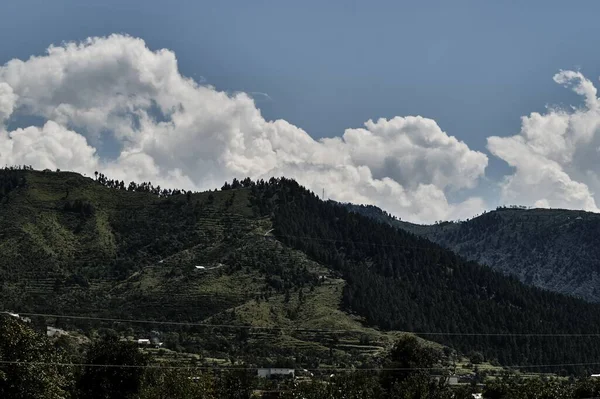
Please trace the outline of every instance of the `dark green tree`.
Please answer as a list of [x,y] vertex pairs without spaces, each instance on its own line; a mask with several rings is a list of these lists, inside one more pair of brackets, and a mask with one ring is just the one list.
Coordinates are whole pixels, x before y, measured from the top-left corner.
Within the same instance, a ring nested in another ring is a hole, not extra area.
[[384,386],[389,389],[395,383],[416,375],[429,375],[432,368],[440,362],[441,358],[441,352],[431,347],[421,345],[416,336],[404,336],[397,341],[391,350],[386,364],[386,368],[391,370],[384,373],[383,378]]
[[72,368],[64,365],[70,361],[48,341],[46,336],[40,334],[30,328],[28,324],[23,322],[12,316],[0,314],[0,381],[0,397],[18,399],[53,399],[66,398],[73,383]]
[[141,399],[217,399],[215,388],[215,380],[212,374],[198,372],[191,369],[149,369],[144,377],[144,382],[139,397]]
[[223,399],[247,399],[251,396],[257,375],[250,370],[238,370],[231,369],[229,370],[225,369],[219,377],[218,388],[218,398]]
[[86,358],[86,365],[83,369],[81,376],[78,382],[78,387],[82,398],[98,399],[121,398],[131,398],[138,394],[140,389],[145,367],[148,361],[147,356],[141,353],[135,344],[130,342],[120,341],[113,337],[108,336],[103,339],[92,344],[88,350]]

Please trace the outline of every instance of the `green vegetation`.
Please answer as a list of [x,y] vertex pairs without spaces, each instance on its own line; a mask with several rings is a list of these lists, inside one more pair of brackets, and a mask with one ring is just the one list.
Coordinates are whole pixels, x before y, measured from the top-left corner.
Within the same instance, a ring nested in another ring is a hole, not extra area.
[[21,399],[30,398],[35,399],[49,398],[53,399],[64,398],[72,387],[72,368],[60,366],[60,364],[69,361],[61,351],[53,347],[49,341],[43,336],[38,334],[23,323],[8,315],[0,315],[0,397],[7,398]]
[[[2,309],[22,312],[74,315],[78,316],[269,327],[275,329],[219,328],[185,325],[126,323],[47,317],[39,321],[71,331],[79,331],[93,341],[106,328],[132,340],[146,337],[155,330],[166,347],[154,351],[153,361],[189,364],[288,364],[310,366],[357,366],[371,364],[373,357],[389,348],[395,336],[363,326],[362,320],[341,310],[340,305],[345,282],[328,268],[308,259],[306,255],[283,245],[271,235],[264,236],[273,227],[270,217],[257,217],[250,200],[251,192],[249,186],[217,192],[195,193],[158,190],[148,183],[124,185],[99,174],[95,180],[66,172],[38,172],[27,170],[1,171],[20,181],[0,207],[0,248],[4,249],[0,263],[0,301]],[[300,331],[296,328],[314,329],[357,330],[344,333]]]
[[448,369],[438,368],[436,373],[431,371],[443,363],[443,352],[439,349],[421,345],[417,338],[409,336],[399,339],[388,354],[382,357],[382,370],[337,371],[332,374],[316,375],[310,378],[300,377],[295,381],[257,379],[255,369],[242,367],[211,368],[192,366],[161,367],[149,364],[149,357],[141,353],[135,344],[108,336],[84,347],[84,364],[80,363],[80,357],[66,352],[60,341],[51,342],[45,335],[35,332],[25,323],[12,316],[4,315],[0,317],[0,330],[3,338],[0,350],[0,395],[9,398],[58,398],[191,399],[247,399],[264,397],[319,399],[394,399],[398,398],[471,399],[474,392],[482,392],[485,399],[582,399],[600,395],[600,381],[592,379],[524,378],[514,374],[506,374],[500,378],[482,380],[486,385],[471,384],[451,385],[446,381]]
[[[67,331],[78,340],[61,344],[85,363],[80,347],[109,335],[130,341],[153,337],[164,343],[164,347],[144,349],[150,365],[180,365],[192,367],[237,367],[283,366],[324,370],[339,369],[381,368],[394,342],[405,335],[402,331],[416,332],[434,348],[444,348],[443,365],[459,374],[498,374],[503,366],[568,364],[561,368],[530,367],[523,370],[559,373],[592,373],[600,348],[592,337],[540,336],[509,336],[505,334],[599,334],[600,308],[593,304],[536,289],[466,260],[427,240],[351,212],[332,202],[324,202],[292,180],[282,179],[254,182],[247,179],[223,185],[223,190],[201,193],[159,189],[148,182],[139,184],[114,181],[101,174],[92,179],[68,172],[38,172],[26,169],[0,171],[11,182],[0,205],[0,303],[3,310],[84,317],[32,316],[34,325],[52,325]],[[143,320],[138,323],[100,318]]]
[[[432,242],[349,211],[344,206],[322,201],[292,180],[274,179],[267,183],[259,183],[253,189],[256,203],[263,213],[274,215],[274,234],[284,243],[307,254],[310,258],[339,272],[346,281],[343,300],[346,309],[364,317],[367,323],[388,330],[412,331],[438,334],[433,336],[423,335],[466,353],[474,350],[482,353],[485,359],[497,361],[505,365],[529,365],[594,363],[600,354],[600,349],[594,337],[551,336],[554,334],[596,334],[600,327],[600,306],[572,298],[536,289],[462,258]],[[526,334],[550,334],[543,337]]]
[[491,267],[500,272],[517,277],[522,282],[545,289],[582,298],[594,302],[600,302],[600,277],[598,273],[600,266],[600,247],[597,236],[600,231],[600,214],[581,211],[554,209],[527,209],[518,206],[502,207],[469,220],[461,222],[445,222],[432,225],[417,225],[395,219],[377,207],[346,204],[348,209],[373,219],[402,229],[424,237],[452,250],[466,258]]

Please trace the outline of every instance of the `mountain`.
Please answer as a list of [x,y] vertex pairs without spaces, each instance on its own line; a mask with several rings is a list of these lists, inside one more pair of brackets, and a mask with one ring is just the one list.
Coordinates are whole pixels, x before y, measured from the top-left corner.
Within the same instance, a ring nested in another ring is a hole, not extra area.
[[575,296],[594,302],[600,302],[600,214],[581,211],[554,209],[525,209],[517,207],[500,208],[464,222],[445,222],[433,225],[417,225],[394,219],[378,208],[371,206],[354,206],[349,209],[377,220],[403,229],[427,238],[454,251],[467,259],[486,265],[502,273],[515,276],[524,283],[552,291]]
[[[107,329],[122,336],[139,337],[158,332],[168,348],[159,354],[165,362],[185,353],[195,354],[186,361],[232,364],[241,359],[245,364],[292,363],[301,365],[374,366],[401,331],[407,331],[465,353],[480,351],[486,359],[510,365],[587,364],[598,360],[600,346],[591,335],[571,337],[567,334],[600,334],[600,306],[526,285],[515,279],[469,261],[426,239],[357,214],[334,202],[324,202],[294,181],[284,178],[253,182],[248,179],[225,184],[221,190],[198,193],[162,190],[147,183],[126,185],[101,175],[93,180],[74,173],[9,169],[0,172],[0,305],[6,310],[32,315],[33,323],[49,323],[66,330],[77,329],[91,337]],[[52,315],[75,315],[83,318],[57,317]]]
[[[343,206],[321,201],[313,194],[292,181],[281,179],[255,186],[253,196],[260,205],[261,215],[272,215],[276,236],[286,245],[301,251],[320,263],[329,265],[341,274],[347,282],[344,292],[344,308],[366,318],[367,323],[383,328],[417,332],[463,351],[476,350],[482,351],[488,359],[496,357],[501,363],[510,364],[517,362],[547,364],[572,356],[580,361],[593,358],[585,350],[595,351],[595,344],[590,336],[573,339],[558,334],[587,334],[597,329],[598,305],[527,286],[510,277],[464,259],[428,240],[351,212]],[[503,334],[518,334],[509,337]],[[538,333],[545,336],[530,336]]]
[[[236,359],[251,364],[287,363],[299,361],[304,365],[367,365],[395,341],[397,334],[379,331],[364,325],[362,317],[344,312],[340,308],[345,281],[334,271],[307,258],[305,254],[283,245],[268,232],[273,228],[271,218],[255,216],[249,187],[202,193],[167,192],[148,183],[126,185],[99,175],[97,179],[87,178],[75,173],[25,170],[2,170],[0,179],[0,309],[21,313],[72,315],[90,319],[72,319],[65,317],[31,317],[36,321],[48,323],[69,331],[85,331],[88,336],[108,329],[128,338],[147,337],[157,330],[166,347],[161,355],[162,361],[200,361],[212,366],[215,358],[227,364]],[[99,318],[149,320],[157,323],[102,322]],[[184,323],[173,325],[160,323],[172,321]],[[208,329],[196,323],[211,324]]]

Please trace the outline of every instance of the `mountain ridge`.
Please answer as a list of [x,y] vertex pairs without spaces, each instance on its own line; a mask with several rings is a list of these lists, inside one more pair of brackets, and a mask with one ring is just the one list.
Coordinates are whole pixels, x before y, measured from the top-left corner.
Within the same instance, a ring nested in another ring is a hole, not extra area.
[[[486,359],[506,364],[586,363],[600,356],[600,346],[586,338],[565,342],[561,335],[600,333],[600,306],[533,288],[467,260],[429,240],[361,216],[331,202],[324,202],[293,180],[282,178],[253,182],[248,179],[225,184],[221,190],[201,193],[166,192],[147,183],[126,185],[100,175],[96,180],[69,173],[4,170],[0,211],[0,247],[6,254],[0,261],[0,302],[5,309],[24,312],[186,322],[237,325],[241,328],[161,327],[173,348],[200,354],[207,363],[213,358],[244,358],[246,363],[267,362],[282,357],[300,364],[369,366],[377,363],[376,353],[388,348],[394,337],[403,331],[425,333],[424,337],[466,353],[479,350]],[[52,318],[60,326],[88,330],[98,323]],[[112,324],[122,334],[146,334],[152,327]],[[301,332],[293,327],[343,329],[353,327],[344,334]],[[267,335],[241,333],[251,326],[266,328]],[[512,334],[525,334],[518,345],[511,344]],[[282,335],[275,336],[268,328],[277,326]]]
[[524,283],[555,292],[576,296],[592,302],[600,302],[600,241],[596,238],[600,232],[600,214],[576,210],[556,209],[525,209],[518,207],[502,207],[465,221],[457,222],[444,222],[431,225],[421,225],[409,223],[392,218],[385,212],[374,206],[345,205],[351,210],[385,223],[427,238],[458,253],[466,258],[488,266],[505,274],[514,276]]

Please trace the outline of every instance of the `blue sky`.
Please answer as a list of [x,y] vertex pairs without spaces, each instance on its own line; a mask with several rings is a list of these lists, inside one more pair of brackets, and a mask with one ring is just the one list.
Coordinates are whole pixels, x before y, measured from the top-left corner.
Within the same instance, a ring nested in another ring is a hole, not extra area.
[[555,0],[503,1],[338,1],[175,1],[167,3],[162,1],[9,0],[3,7],[3,22],[0,26],[0,62],[42,53],[49,44],[113,33],[125,33],[143,38],[151,48],[169,48],[176,52],[182,74],[198,79],[202,76],[219,89],[267,92],[274,101],[259,101],[260,108],[268,119],[282,118],[304,128],[316,137],[338,135],[346,128],[358,126],[368,119],[401,115],[421,115],[435,119],[445,131],[469,143],[472,148],[482,149],[489,134],[506,135],[518,132],[520,116],[542,108],[548,103],[572,102],[572,94],[555,85],[550,78],[560,69],[579,68],[592,78],[600,75],[600,53],[595,51],[600,3],[596,1],[576,1],[571,4]]
[[[562,69],[579,70],[594,82],[600,74],[600,54],[596,51],[597,17],[600,13],[600,1],[561,2],[552,0],[506,1],[319,1],[154,1],[8,0],[3,6],[0,28],[0,65],[14,58],[27,59],[30,55],[43,54],[49,44],[123,32],[144,39],[150,49],[168,48],[176,53],[181,73],[198,81],[204,79],[219,90],[254,92],[256,103],[267,120],[283,119],[306,130],[315,138],[339,136],[348,128],[361,127],[365,121],[382,117],[420,115],[435,120],[444,131],[467,143],[471,149],[486,152],[486,139],[490,136],[507,136],[519,133],[522,116],[534,111],[542,112],[547,104],[581,104],[580,98],[552,81],[553,75]],[[510,172],[506,162],[491,156],[485,176],[493,181]],[[496,184],[484,181],[480,187],[485,197],[497,195]],[[449,197],[461,198],[461,192],[450,192]]]

